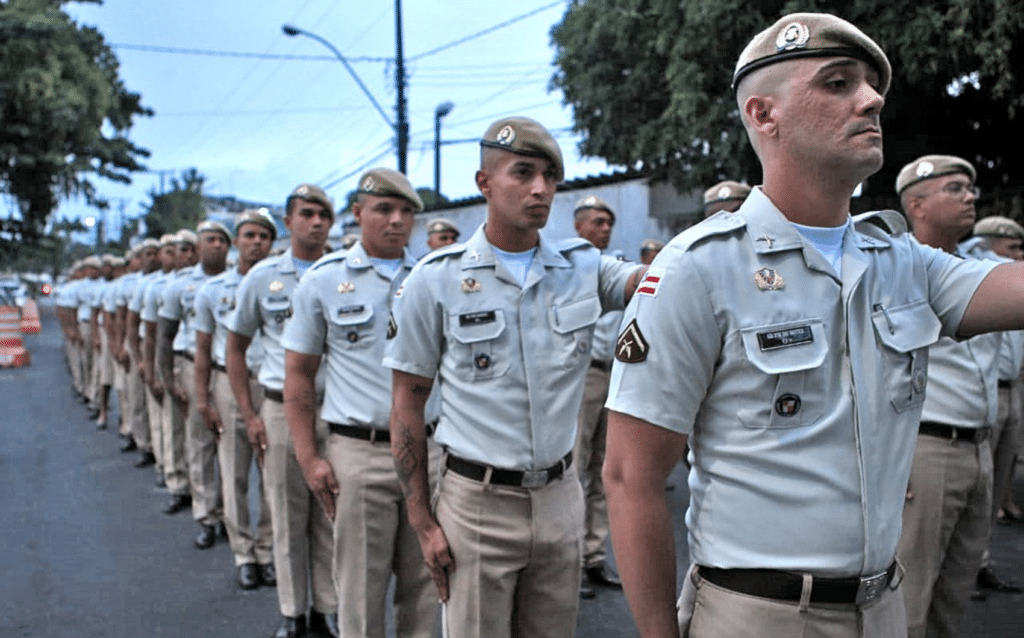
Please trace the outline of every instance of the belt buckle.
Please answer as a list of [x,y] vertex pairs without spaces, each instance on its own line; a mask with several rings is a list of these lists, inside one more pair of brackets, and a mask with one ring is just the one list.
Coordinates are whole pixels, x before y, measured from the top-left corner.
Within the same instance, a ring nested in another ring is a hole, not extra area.
[[529,489],[534,489],[546,486],[548,482],[548,470],[528,470],[523,472],[523,477],[521,483],[521,487]]
[[879,597],[886,587],[887,583],[888,572],[882,572],[872,576],[861,577],[856,596],[856,604],[862,606],[870,603]]

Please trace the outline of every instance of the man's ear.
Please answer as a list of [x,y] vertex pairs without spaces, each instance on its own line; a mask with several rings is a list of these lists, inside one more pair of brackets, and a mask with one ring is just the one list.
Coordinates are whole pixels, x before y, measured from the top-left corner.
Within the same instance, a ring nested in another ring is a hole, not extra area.
[[489,199],[490,195],[489,174],[485,170],[481,169],[475,173],[475,179],[478,189],[485,198],[485,199]]
[[751,128],[755,130],[762,135],[769,137],[776,136],[778,129],[778,123],[775,118],[774,101],[772,97],[768,96],[751,95],[744,103],[744,114]]

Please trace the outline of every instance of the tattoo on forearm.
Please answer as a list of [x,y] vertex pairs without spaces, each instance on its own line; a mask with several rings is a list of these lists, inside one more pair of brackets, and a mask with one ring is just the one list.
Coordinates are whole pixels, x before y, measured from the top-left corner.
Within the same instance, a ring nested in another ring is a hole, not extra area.
[[425,471],[424,445],[417,441],[410,430],[410,426],[403,422],[398,422],[399,435],[394,445],[395,464],[403,493],[408,501],[418,497],[413,482],[421,471]]
[[296,408],[307,417],[311,419],[315,419],[316,407],[316,393],[314,388],[302,388],[296,397],[287,399],[286,403]]

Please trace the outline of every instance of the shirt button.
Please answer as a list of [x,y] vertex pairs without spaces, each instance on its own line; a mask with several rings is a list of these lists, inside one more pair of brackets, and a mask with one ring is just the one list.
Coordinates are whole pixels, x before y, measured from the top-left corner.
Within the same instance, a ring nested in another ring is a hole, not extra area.
[[347,340],[351,343],[356,343],[359,339],[359,334],[355,331],[349,331],[346,336]]
[[483,353],[476,355],[474,362],[477,369],[481,370],[485,370],[489,368],[491,364],[491,359],[489,355]]

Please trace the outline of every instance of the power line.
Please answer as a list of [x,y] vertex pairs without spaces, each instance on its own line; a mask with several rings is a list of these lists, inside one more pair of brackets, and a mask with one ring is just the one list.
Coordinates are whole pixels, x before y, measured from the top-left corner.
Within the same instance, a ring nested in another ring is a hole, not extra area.
[[417,60],[443,51],[509,26],[547,10],[564,4],[564,1],[559,0],[540,7],[531,11],[498,24],[478,32],[419,54],[407,58],[406,62],[412,62]]
[[[166,47],[125,43],[110,44],[111,48],[160,53],[169,53],[202,56],[247,58],[267,60],[286,60],[336,62],[335,56],[313,55],[281,54],[229,51],[221,51],[205,49],[194,49],[174,47]],[[357,57],[345,57],[349,62],[366,62],[387,63],[393,61],[394,58],[365,56]]]

